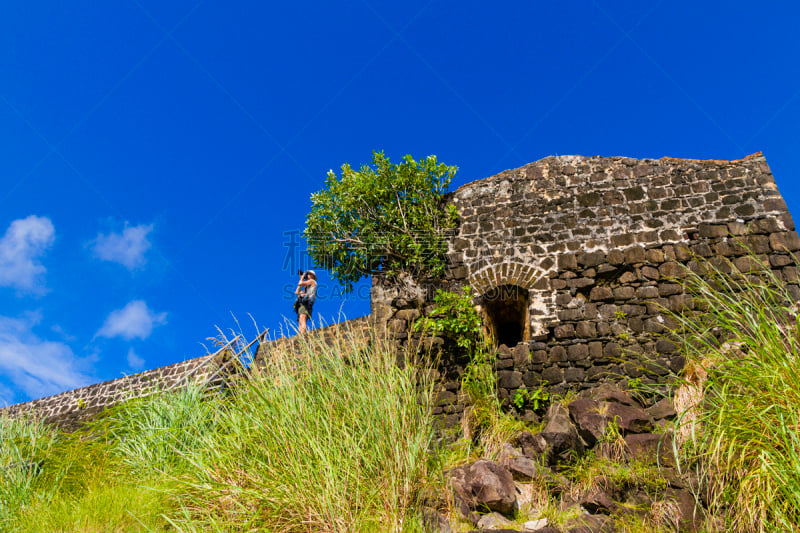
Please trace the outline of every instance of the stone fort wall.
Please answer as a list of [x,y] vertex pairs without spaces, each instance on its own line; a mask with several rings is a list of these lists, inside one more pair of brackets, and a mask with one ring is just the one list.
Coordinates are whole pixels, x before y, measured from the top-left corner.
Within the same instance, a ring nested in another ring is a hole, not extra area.
[[[501,349],[498,370],[500,397],[507,398],[523,385],[532,390],[545,384],[552,392],[586,388],[603,381],[631,378],[657,384],[670,370],[679,371],[684,363],[674,344],[661,336],[672,321],[663,310],[680,311],[694,306],[677,281],[686,266],[697,268],[696,256],[709,259],[724,268],[749,269],[748,249],[759,256],[799,297],[798,274],[792,254],[800,250],[800,240],[764,157],[760,153],[735,161],[564,156],[547,158],[458,188],[449,199],[459,211],[460,225],[449,240],[448,271],[445,281],[391,280],[373,277],[372,318],[405,349],[442,346],[442,339],[421,339],[410,331],[412,321],[430,311],[435,288],[457,290],[465,285],[472,286],[489,324],[494,307],[507,289],[505,314],[516,305],[523,322],[519,341]],[[455,421],[463,407],[456,403],[457,383],[467,361],[446,357],[442,360],[443,388],[437,410]]]
[[74,429],[106,408],[126,400],[146,395],[158,390],[167,390],[186,384],[191,380],[204,383],[213,376],[222,360],[221,354],[211,354],[205,356],[91,385],[35,400],[13,405],[0,409],[0,416],[18,417],[27,416],[39,418],[48,423],[56,424],[65,429]]
[[[235,355],[227,346],[215,353],[76,389],[39,399],[13,405],[0,409],[0,416],[16,417],[25,416],[38,418],[67,430],[77,429],[83,423],[107,408],[127,400],[195,383],[208,388],[220,388],[242,374],[243,366],[236,364]],[[365,316],[312,330],[311,335],[318,336],[324,342],[332,342],[342,330],[359,335],[368,335],[371,325]],[[293,337],[256,342],[250,349],[254,355],[251,367],[264,367],[265,363],[276,350],[299,350],[298,340]]]

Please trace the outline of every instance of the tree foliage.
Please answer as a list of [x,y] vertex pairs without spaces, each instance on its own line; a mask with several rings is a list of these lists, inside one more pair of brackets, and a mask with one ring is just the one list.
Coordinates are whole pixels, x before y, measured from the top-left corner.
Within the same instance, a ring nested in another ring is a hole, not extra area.
[[307,216],[304,234],[313,263],[329,270],[335,279],[342,283],[346,292],[352,290],[352,285],[362,277],[379,271],[389,275],[409,270],[422,275],[438,276],[444,272],[446,245],[444,232],[455,226],[456,214],[454,206],[444,207],[444,196],[458,168],[439,163],[435,155],[416,161],[407,154],[399,164],[394,164],[381,152],[373,152],[372,165],[362,165],[356,172],[347,162],[341,168],[341,177],[329,170],[324,190],[311,194],[312,208]]

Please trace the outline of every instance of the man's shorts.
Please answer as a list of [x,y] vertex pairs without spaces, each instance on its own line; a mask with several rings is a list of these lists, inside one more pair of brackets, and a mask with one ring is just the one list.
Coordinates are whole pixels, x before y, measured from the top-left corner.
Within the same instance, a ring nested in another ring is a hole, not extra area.
[[307,305],[300,304],[297,309],[297,313],[298,317],[304,314],[311,318],[312,305],[311,307],[311,305],[305,306]]

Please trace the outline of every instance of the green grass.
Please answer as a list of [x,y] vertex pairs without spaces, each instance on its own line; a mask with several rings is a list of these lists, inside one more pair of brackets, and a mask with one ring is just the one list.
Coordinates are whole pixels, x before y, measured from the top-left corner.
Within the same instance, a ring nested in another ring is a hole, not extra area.
[[[431,409],[432,386],[415,367],[397,368],[393,354],[381,340],[344,335],[333,345],[326,345],[312,336],[304,337],[296,351],[272,353],[268,367],[225,397],[203,393],[197,386],[132,401],[111,410],[80,434],[58,435],[36,422],[0,420],[0,452],[6,472],[1,487],[0,530],[26,532],[80,531],[84,532],[129,531],[420,531],[418,493],[431,475],[433,432]],[[36,470],[15,466],[36,463]]]
[[42,496],[38,483],[41,470],[41,462],[47,457],[56,440],[55,433],[40,422],[33,420],[0,418],[0,467],[2,471],[0,475],[0,529],[7,529],[12,525],[20,511],[35,504],[36,499]]
[[304,337],[305,344],[295,352],[272,353],[267,370],[238,390],[220,417],[220,429],[193,459],[195,466],[183,480],[187,494],[183,500],[190,513],[186,520],[203,530],[223,524],[241,531],[266,523],[275,531],[404,531],[415,511],[415,497],[428,473],[429,453],[433,440],[430,383],[418,383],[420,374],[411,366],[399,369],[391,352],[375,338],[371,347],[355,336],[341,339],[333,346],[318,345],[313,337]]
[[683,469],[697,469],[704,484],[703,496],[708,497],[711,522],[728,531],[757,532],[796,531],[800,520],[800,325],[797,305],[784,284],[762,263],[759,272],[743,275],[723,265],[718,268],[700,262],[702,276],[691,272],[683,283],[696,298],[700,312],[676,317],[680,323],[682,344],[687,356],[687,367],[675,400],[684,410],[678,433],[685,439]]

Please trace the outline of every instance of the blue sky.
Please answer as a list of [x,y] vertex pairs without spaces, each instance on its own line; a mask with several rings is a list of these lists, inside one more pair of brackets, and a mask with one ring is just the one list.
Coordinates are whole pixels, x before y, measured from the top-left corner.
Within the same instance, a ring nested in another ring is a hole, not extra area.
[[[392,158],[433,155],[460,168],[454,186],[554,154],[735,159],[763,150],[792,213],[799,213],[800,95],[800,7],[790,2],[538,1],[250,2],[124,0],[120,2],[5,2],[0,24],[0,404],[21,401],[205,354],[202,343],[219,328],[236,328],[235,315],[247,336],[256,332],[250,317],[275,333],[291,310],[295,263],[300,248],[293,245],[310,206],[309,195],[322,187],[327,169],[369,161],[372,150],[383,150]],[[353,318],[369,312],[367,282],[345,299],[321,271],[321,298],[314,310],[330,321],[341,313]]]

